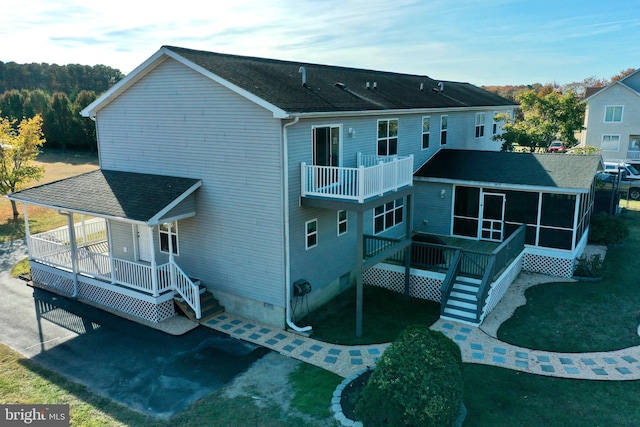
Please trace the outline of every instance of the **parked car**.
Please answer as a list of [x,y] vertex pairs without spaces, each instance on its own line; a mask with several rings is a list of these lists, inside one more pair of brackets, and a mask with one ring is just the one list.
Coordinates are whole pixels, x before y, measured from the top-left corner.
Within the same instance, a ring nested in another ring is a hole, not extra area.
[[614,172],[606,172],[598,173],[596,176],[596,190],[612,191],[614,187],[617,187],[618,191],[623,197],[635,200],[640,200],[640,176],[637,175],[630,178],[625,171],[619,176],[619,182],[618,179],[618,175]]
[[564,145],[561,141],[553,141],[549,146],[547,150],[548,153],[561,153],[566,151],[566,147]]

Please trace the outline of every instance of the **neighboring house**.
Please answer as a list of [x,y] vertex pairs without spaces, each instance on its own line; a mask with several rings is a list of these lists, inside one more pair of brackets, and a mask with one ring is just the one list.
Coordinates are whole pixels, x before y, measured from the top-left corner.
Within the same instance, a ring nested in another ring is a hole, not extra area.
[[627,162],[633,164],[640,164],[640,68],[634,72],[621,79],[595,91],[589,89],[586,100],[585,129],[582,136],[582,143],[601,149],[601,155],[605,161]]
[[[154,322],[175,316],[173,297],[177,294],[201,317],[207,314],[199,294],[205,288],[230,312],[274,326],[300,329],[293,321],[352,285],[362,286],[363,272],[374,264],[411,248],[412,229],[441,209],[440,183],[423,185],[420,172],[414,187],[413,173],[424,164],[451,149],[497,151],[501,145],[490,138],[501,131],[501,123],[494,122],[495,113],[511,113],[515,106],[509,101],[467,83],[441,82],[422,76],[228,55],[165,46],[81,112],[96,120],[100,170],[12,194],[8,197],[24,203],[49,207],[68,217],[68,228],[28,237],[33,284]],[[438,223],[434,231],[452,234],[445,226],[447,209]],[[571,253],[577,253],[582,240],[571,236]],[[447,180],[446,201],[459,183]],[[587,207],[584,196],[578,196],[580,206]],[[580,234],[586,230],[580,216]],[[449,167],[446,157],[440,167]],[[475,181],[468,186],[483,186]]]

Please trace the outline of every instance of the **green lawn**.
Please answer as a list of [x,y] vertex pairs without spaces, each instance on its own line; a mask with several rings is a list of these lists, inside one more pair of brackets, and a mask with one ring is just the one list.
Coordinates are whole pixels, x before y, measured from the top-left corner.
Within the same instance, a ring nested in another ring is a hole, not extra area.
[[608,351],[640,345],[640,339],[636,331],[640,317],[640,242],[640,210],[635,203],[631,209],[624,209],[621,216],[630,226],[630,235],[622,245],[609,247],[604,263],[603,280],[596,282],[552,283],[536,286],[526,291],[527,304],[517,309],[514,315],[499,328],[498,337],[503,340],[522,347],[562,352]]

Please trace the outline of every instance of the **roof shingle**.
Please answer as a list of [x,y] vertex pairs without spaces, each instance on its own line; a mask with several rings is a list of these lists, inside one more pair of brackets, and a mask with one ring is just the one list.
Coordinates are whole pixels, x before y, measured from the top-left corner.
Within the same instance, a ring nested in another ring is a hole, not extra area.
[[97,170],[72,177],[23,190],[9,195],[11,199],[62,209],[104,216],[129,219],[135,221],[148,222],[175,200],[189,191],[194,191],[200,180],[196,179],[105,170]]

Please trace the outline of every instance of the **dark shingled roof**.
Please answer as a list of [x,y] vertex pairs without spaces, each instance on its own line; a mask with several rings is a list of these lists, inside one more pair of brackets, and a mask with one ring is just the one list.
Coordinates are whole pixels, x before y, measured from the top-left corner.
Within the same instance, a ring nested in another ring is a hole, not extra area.
[[416,177],[436,178],[460,181],[469,181],[524,186],[547,187],[578,190],[589,190],[601,161],[600,156],[588,155],[553,154],[481,151],[467,150],[454,150],[442,149],[415,173]]
[[11,194],[9,198],[29,203],[39,204],[56,208],[111,217],[126,218],[131,220],[147,222],[159,213],[175,200],[190,190],[195,190],[194,186],[201,181],[195,179],[105,170],[98,170],[65,179],[27,189]]
[[[513,106],[514,102],[467,83],[443,81],[444,91],[436,92],[439,82],[424,75],[414,75],[296,62],[215,53],[168,46],[163,46],[172,52],[289,113],[336,112],[382,110],[495,106]],[[305,67],[307,84],[303,87],[300,66]],[[368,81],[371,89],[365,88]],[[375,81],[377,89],[372,88]],[[419,90],[422,83],[424,90]]]

